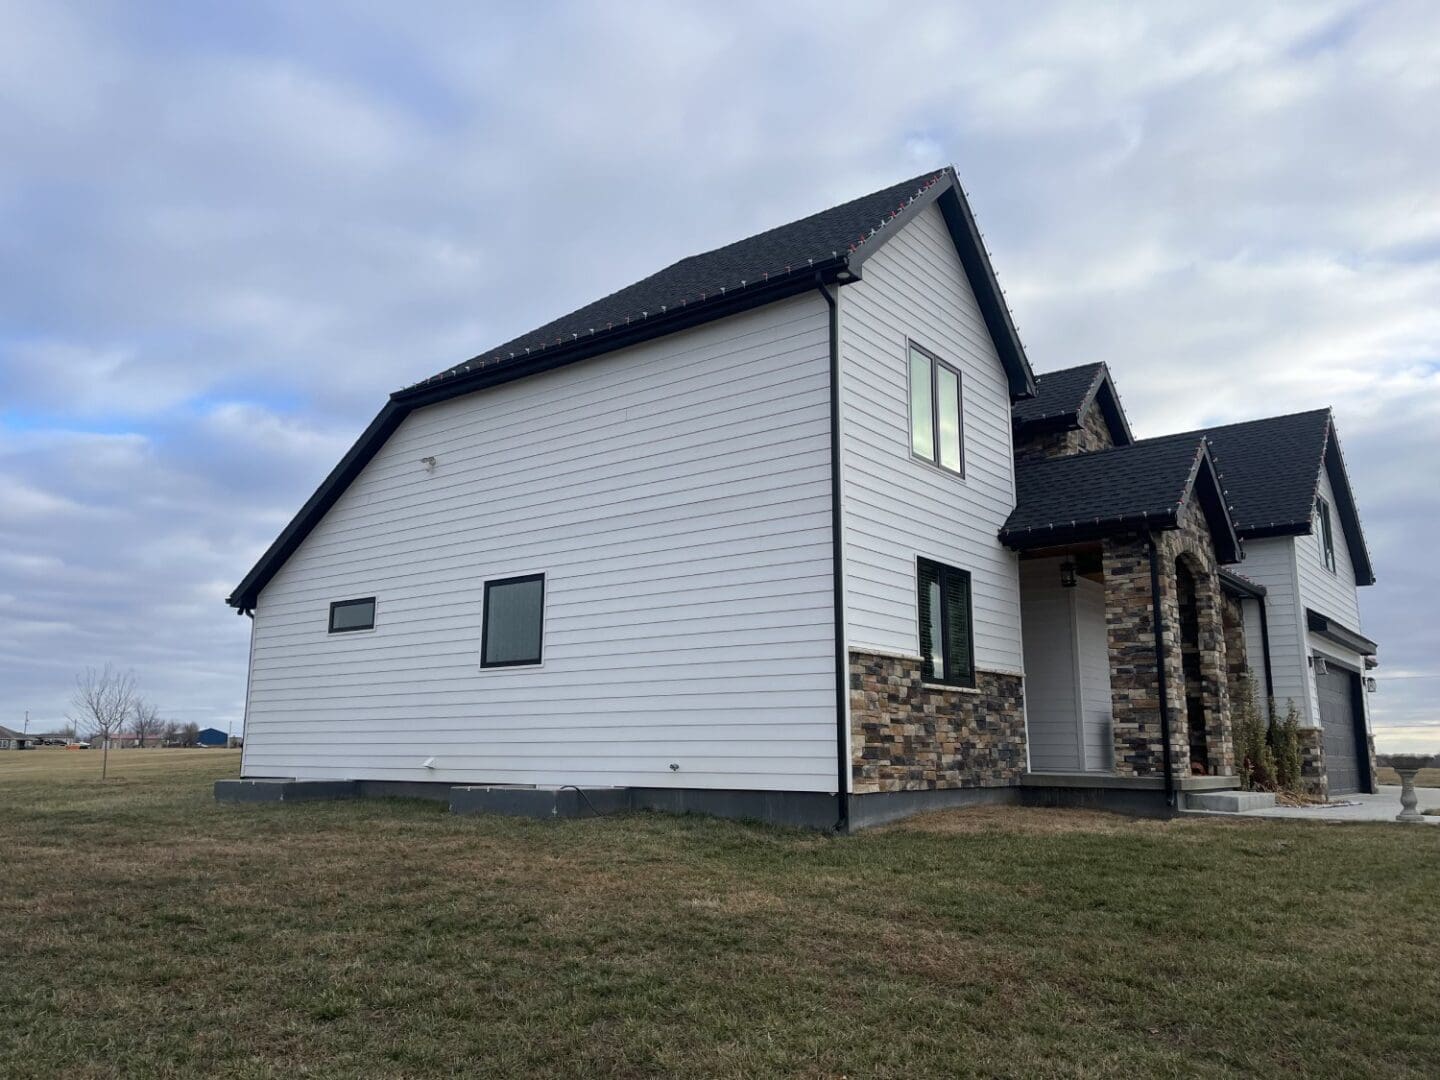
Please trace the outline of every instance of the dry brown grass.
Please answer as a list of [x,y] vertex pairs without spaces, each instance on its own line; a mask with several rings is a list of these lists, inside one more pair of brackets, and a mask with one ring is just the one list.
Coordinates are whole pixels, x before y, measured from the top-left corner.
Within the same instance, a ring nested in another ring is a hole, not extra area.
[[[1440,768],[1427,768],[1419,771],[1416,777],[1415,783],[1417,787],[1440,788]],[[1400,779],[1395,770],[1387,766],[1382,766],[1377,768],[1376,776],[1380,784],[1389,785],[1400,785]]]
[[0,813],[6,821],[0,899],[0,1075],[23,1077],[178,1076],[825,1076],[1376,1075],[1428,1077],[1440,1074],[1433,1003],[1440,998],[1440,831],[1364,825],[1324,828],[1296,822],[1140,821],[1096,813],[991,808],[938,814],[846,839],[704,819],[637,815],[563,822],[451,817],[435,804],[393,801],[241,807],[214,804],[209,783],[235,769],[235,755],[212,751],[122,751],[111,755],[118,779],[100,784],[96,760],[55,751],[0,758]]

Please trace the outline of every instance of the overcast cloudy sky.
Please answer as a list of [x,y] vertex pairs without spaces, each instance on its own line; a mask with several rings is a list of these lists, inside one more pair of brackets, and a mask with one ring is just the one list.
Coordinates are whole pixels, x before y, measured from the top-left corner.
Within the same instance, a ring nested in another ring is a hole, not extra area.
[[1362,592],[1366,632],[1382,643],[1381,691],[1373,698],[1380,747],[1440,746],[1440,163],[1440,7],[1433,3],[1119,4],[840,3],[500,5],[494,4],[0,3],[0,724],[48,728],[62,718],[76,668],[109,660],[130,668],[167,715],[225,728],[242,715],[248,624],[221,601],[392,391],[679,258],[952,161],[966,184],[1036,370],[1107,360],[1139,435],[1332,404],[1381,583]]

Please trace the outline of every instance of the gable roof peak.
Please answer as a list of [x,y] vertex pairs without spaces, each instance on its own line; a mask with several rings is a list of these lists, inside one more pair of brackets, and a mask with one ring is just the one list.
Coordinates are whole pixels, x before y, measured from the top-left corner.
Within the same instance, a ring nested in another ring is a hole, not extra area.
[[1017,434],[1032,435],[1049,431],[1072,430],[1083,426],[1085,412],[1093,405],[1097,405],[1108,428],[1115,446],[1125,446],[1135,441],[1107,363],[1098,361],[1042,373],[1036,376],[1036,392],[1033,397],[1016,401],[1012,406],[1012,422]]

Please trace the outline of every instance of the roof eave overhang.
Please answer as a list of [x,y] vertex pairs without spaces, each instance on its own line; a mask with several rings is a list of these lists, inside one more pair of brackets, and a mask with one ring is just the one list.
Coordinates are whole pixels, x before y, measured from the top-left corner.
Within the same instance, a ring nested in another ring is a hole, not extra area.
[[[1035,379],[968,201],[953,169],[947,167],[942,178],[911,201],[897,218],[896,224],[901,226],[932,203],[938,205],[1006,374],[1012,401],[1033,397],[1036,391]],[[850,271],[859,278],[865,261],[875,254],[900,228],[887,228],[878,243],[860,245],[850,256]]]
[[730,290],[710,298],[608,330],[602,330],[498,362],[428,380],[392,393],[390,400],[413,407],[427,405],[629,347],[813,290],[818,282],[846,284],[857,276],[850,267],[853,256],[841,255],[791,273]]
[[1355,572],[1356,584],[1362,586],[1374,585],[1376,579],[1359,519],[1358,509],[1348,477],[1332,416],[1327,424],[1326,443],[1322,466],[1327,470],[1342,528]]
[[1261,600],[1267,595],[1267,589],[1262,585],[1240,576],[1223,568],[1217,571],[1222,589],[1234,596],[1245,598]]
[[1308,631],[1348,650],[1366,656],[1378,654],[1378,646],[1375,642],[1310,608],[1306,608],[1306,622]]
[[1166,512],[1133,514],[1101,519],[1079,520],[1049,524],[1045,526],[1014,530],[1002,529],[999,535],[1001,542],[1013,550],[1022,551],[1138,533],[1173,530],[1179,527],[1175,511]]
[[820,282],[833,284],[840,280],[849,262],[844,255],[781,278],[776,278],[662,315],[531,353],[519,359],[482,367],[396,391],[355,443],[227,599],[228,604],[243,613],[254,610],[261,591],[409,413],[415,409],[572,364],[810,291]]
[[1205,514],[1217,560],[1222,564],[1232,564],[1243,560],[1243,551],[1218,474],[1206,443],[1202,442],[1181,502],[1188,500],[1192,495],[1199,499],[1201,511]]

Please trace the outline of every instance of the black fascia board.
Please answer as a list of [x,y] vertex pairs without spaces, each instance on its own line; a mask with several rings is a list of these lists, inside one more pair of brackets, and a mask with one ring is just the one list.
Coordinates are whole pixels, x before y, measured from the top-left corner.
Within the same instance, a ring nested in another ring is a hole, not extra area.
[[[954,170],[946,167],[943,178],[915,198],[897,218],[899,227],[934,201],[939,207],[1007,376],[1012,401],[1035,396],[1036,390],[1034,376],[1010,314],[991,262],[987,254],[972,212]],[[880,243],[863,245],[850,255],[850,270],[858,277],[865,261],[884,246],[883,239]],[[885,239],[899,231],[887,229]]]
[[386,403],[345,455],[227,599],[227,603],[243,614],[253,610],[259,593],[324,515],[400,424],[411,409],[392,400]]
[[1308,534],[1311,530],[1311,522],[1273,522],[1262,525],[1238,527],[1237,534],[1243,539],[1259,539]]
[[253,610],[259,593],[412,410],[588,359],[813,290],[818,279],[834,284],[848,263],[844,255],[787,276],[737,290],[651,318],[532,353],[522,359],[489,364],[455,377],[430,381],[392,393],[389,401],[226,601],[242,613]]
[[810,266],[796,268],[794,273],[730,290],[707,299],[608,330],[593,333],[518,357],[483,365],[454,376],[434,379],[393,392],[390,400],[413,408],[435,403],[638,344],[814,290],[818,274],[824,283],[847,282],[840,279],[850,260],[844,255]]
[[1195,494],[1206,517],[1218,561],[1223,564],[1240,562],[1243,557],[1242,547],[1228,509],[1218,475],[1206,444],[1202,444],[1185,496]]
[[1266,587],[1243,577],[1222,567],[1218,571],[1219,578],[1222,588],[1236,596],[1261,600],[1267,595]]
[[1349,481],[1332,415],[1327,426],[1327,435],[1322,466],[1328,473],[1336,507],[1355,573],[1357,585],[1373,585],[1376,580],[1368,550],[1359,521],[1358,510]]
[[1087,402],[1098,402],[1102,412],[1110,429],[1115,446],[1130,445],[1135,441],[1125,413],[1122,407],[1107,365],[1102,365],[1102,377],[1093,389]]
[[1025,550],[1061,544],[1091,540],[1129,533],[1172,530],[1178,527],[1176,512],[1132,514],[1102,519],[1079,520],[1017,530],[1002,529],[999,536],[1003,544],[1015,550]]
[[1373,641],[1318,612],[1306,607],[1306,623],[1309,631],[1349,650],[1364,655],[1375,655],[1378,651],[1378,645]]

